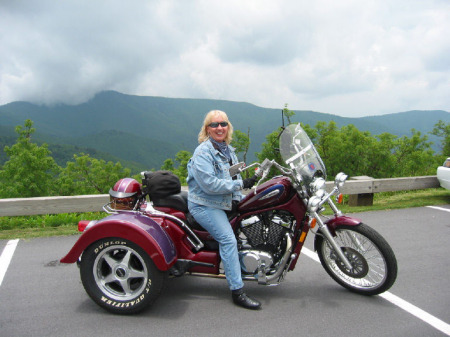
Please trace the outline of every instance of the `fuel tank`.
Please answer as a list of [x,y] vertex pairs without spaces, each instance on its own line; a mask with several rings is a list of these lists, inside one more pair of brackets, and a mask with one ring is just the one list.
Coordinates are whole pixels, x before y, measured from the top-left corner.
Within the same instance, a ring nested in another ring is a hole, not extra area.
[[292,184],[290,179],[283,176],[273,178],[257,187],[256,192],[252,189],[244,199],[240,202],[239,206],[239,210],[245,211],[267,207],[271,206],[275,206],[281,204],[285,202],[292,196],[293,190]]

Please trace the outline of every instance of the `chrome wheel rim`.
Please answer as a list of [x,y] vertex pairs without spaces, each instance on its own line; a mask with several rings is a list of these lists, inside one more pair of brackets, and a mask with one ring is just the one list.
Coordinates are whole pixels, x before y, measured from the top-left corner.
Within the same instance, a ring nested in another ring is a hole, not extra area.
[[343,250],[353,267],[351,270],[347,269],[339,259],[333,248],[329,244],[326,240],[321,249],[326,263],[330,268],[331,272],[335,274],[343,282],[354,288],[366,290],[375,289],[384,284],[387,277],[387,265],[380,250],[370,239],[363,235],[354,231],[344,230],[337,230],[335,239],[337,243]]
[[147,267],[141,255],[131,248],[126,246],[116,245],[104,249],[96,258],[93,265],[93,271],[96,284],[103,293],[114,300],[123,301],[131,300],[140,295],[146,286],[148,281],[148,274]]

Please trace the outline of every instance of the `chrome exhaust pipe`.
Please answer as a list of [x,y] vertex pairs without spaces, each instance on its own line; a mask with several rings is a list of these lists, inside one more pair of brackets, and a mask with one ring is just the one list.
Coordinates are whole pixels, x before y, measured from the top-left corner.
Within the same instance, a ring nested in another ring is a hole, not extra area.
[[[289,234],[286,232],[286,250],[282,258],[279,263],[279,267],[277,269],[275,273],[268,276],[265,273],[265,267],[262,262],[258,268],[258,274],[254,276],[243,276],[242,280],[249,281],[258,281],[258,284],[265,285],[275,285],[280,283],[280,278],[283,278],[284,272],[288,266],[287,262],[288,262],[291,255],[292,244],[292,240]],[[217,278],[221,279],[225,278],[225,274],[217,274],[219,275],[193,272],[188,272],[188,275],[212,278]]]
[[289,234],[290,233],[286,233],[286,250],[279,264],[279,266],[275,273],[271,275],[268,276],[262,272],[264,272],[261,268],[258,274],[258,283],[261,284],[266,285],[270,285],[274,283],[278,284],[280,280],[280,277],[282,277],[283,273],[287,266],[287,262],[288,262],[291,255],[292,244],[292,240]]

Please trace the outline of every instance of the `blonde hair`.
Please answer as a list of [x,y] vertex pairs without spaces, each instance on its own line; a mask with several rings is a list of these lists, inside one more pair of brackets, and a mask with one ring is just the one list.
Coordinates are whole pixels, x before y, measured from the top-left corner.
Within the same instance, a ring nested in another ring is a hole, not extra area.
[[201,143],[209,139],[209,135],[207,129],[212,120],[214,116],[219,116],[223,117],[223,121],[229,122],[228,123],[228,129],[227,136],[225,140],[226,144],[230,144],[232,140],[233,128],[232,124],[231,123],[228,119],[228,117],[226,113],[220,110],[210,110],[206,115],[198,136],[198,142]]

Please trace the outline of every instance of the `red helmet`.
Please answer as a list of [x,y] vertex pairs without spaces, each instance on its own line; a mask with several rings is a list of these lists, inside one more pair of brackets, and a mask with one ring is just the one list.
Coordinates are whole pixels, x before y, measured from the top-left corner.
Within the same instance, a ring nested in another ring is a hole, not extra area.
[[116,209],[133,209],[138,199],[142,195],[141,185],[135,179],[129,178],[123,178],[118,181],[109,191],[111,203],[112,207]]

